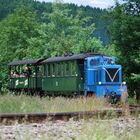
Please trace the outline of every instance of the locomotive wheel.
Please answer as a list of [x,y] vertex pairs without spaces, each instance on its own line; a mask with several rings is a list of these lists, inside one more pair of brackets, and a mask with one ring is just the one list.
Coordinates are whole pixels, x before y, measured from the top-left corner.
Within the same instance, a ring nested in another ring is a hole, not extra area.
[[96,95],[92,92],[88,92],[90,93],[87,93],[87,97],[94,97]]

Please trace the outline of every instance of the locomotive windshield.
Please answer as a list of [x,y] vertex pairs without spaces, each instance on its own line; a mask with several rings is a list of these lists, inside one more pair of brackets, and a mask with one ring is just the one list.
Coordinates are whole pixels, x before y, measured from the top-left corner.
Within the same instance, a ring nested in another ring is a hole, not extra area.
[[115,64],[115,58],[113,57],[109,57],[103,56],[103,65],[111,65]]
[[114,65],[115,63],[115,58],[114,57],[100,56],[95,56],[97,57],[92,57],[90,60],[90,66],[94,66],[105,65]]

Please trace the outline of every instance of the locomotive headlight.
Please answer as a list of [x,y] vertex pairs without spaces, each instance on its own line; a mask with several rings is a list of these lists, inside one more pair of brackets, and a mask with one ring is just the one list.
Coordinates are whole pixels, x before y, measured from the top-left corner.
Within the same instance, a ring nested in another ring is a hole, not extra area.
[[98,84],[101,85],[102,83],[100,80]]
[[126,82],[124,80],[123,84],[126,85]]

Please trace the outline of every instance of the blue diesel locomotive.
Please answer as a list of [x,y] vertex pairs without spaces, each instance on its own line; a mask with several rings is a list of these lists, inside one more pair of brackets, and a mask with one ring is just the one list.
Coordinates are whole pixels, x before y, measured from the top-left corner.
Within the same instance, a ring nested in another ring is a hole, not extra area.
[[[126,82],[122,82],[122,69],[121,65],[119,65],[115,64],[115,59],[116,58],[103,55],[98,55],[100,56],[86,57],[84,63],[84,78],[85,76],[84,85],[84,95],[86,96],[88,92],[93,92],[99,97],[105,97],[105,96],[109,97],[110,100],[120,100],[121,96],[127,92],[127,89]],[[125,96],[127,96],[126,94]]]

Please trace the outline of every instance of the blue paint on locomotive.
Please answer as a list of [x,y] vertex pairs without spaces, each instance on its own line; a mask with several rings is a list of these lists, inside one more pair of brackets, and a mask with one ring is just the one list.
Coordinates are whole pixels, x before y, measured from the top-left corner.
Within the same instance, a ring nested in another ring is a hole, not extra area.
[[101,97],[103,97],[107,95],[115,96],[118,98],[120,98],[121,94],[123,94],[127,89],[126,84],[125,86],[122,82],[122,69],[121,65],[117,65],[116,66],[114,57],[100,56],[97,56],[93,57],[88,57],[85,59],[84,66],[85,79],[84,84],[84,95],[87,96],[88,92],[91,92],[96,94],[96,96]]

